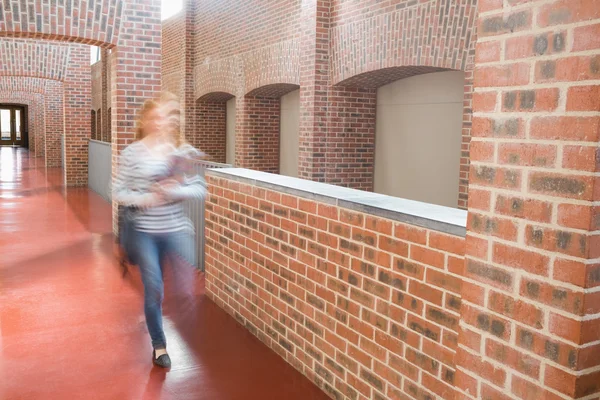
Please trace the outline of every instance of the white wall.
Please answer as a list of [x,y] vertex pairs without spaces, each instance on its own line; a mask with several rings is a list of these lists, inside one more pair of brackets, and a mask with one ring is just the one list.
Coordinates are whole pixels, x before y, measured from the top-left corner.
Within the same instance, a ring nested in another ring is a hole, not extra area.
[[421,75],[399,80],[378,89],[377,97],[375,171],[374,190],[378,193],[452,207],[457,207],[458,200],[464,89],[464,73],[453,71]]
[[236,110],[236,100],[237,99],[233,98],[226,102],[226,163],[233,165],[235,164],[235,132]]
[[296,90],[281,97],[280,116],[280,174],[285,176],[298,177],[299,132],[300,102],[300,91]]

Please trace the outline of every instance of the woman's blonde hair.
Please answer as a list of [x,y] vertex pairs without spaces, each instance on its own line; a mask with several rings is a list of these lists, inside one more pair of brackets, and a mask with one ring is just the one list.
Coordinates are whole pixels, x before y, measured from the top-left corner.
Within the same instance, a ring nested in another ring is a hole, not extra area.
[[147,117],[150,112],[159,108],[159,103],[153,100],[146,100],[143,104],[136,121],[135,141],[143,139],[145,135],[144,132],[144,123]]
[[[162,106],[170,102],[175,102],[179,103],[178,97],[169,92],[163,92],[160,97],[159,101],[151,99],[145,101],[138,115],[136,123],[135,141],[143,139],[145,135],[144,130],[144,123],[147,116],[151,111],[158,109]],[[170,133],[177,147],[186,144],[186,141],[181,137],[180,126],[180,112],[179,108],[174,108],[165,118],[177,118],[176,128]]]
[[180,123],[181,125],[181,113],[179,105],[180,104],[178,96],[168,91],[165,91],[161,93],[160,101],[163,106],[171,102],[175,103],[179,106],[173,108],[167,112],[166,119],[176,119],[176,122],[172,132],[170,132],[172,135],[177,147],[179,147],[186,144],[185,138],[182,137]]

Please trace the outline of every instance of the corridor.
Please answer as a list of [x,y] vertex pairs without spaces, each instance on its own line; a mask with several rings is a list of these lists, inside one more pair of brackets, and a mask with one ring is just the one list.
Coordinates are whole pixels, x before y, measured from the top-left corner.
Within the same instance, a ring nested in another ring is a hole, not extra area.
[[141,284],[136,270],[123,279],[114,255],[111,231],[111,206],[100,197],[86,189],[64,189],[61,169],[45,169],[43,158],[32,158],[26,149],[0,148],[0,356],[0,400],[75,399],[204,399],[208,400],[293,399],[325,399],[326,395],[259,341],[224,312],[203,296],[203,278],[199,276],[196,297],[190,302],[179,302],[172,298],[167,275],[166,279],[165,324],[173,366],[168,372],[152,367],[151,349],[143,316]]

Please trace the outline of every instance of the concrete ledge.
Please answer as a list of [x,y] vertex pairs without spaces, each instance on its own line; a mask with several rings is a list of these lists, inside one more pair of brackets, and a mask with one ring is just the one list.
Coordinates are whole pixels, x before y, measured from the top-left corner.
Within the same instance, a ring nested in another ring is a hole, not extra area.
[[111,143],[110,142],[106,142],[93,139],[88,139],[90,143],[102,145],[110,147],[111,145]]
[[373,215],[462,237],[466,235],[467,212],[462,210],[368,192],[274,174],[239,168],[208,169],[206,175],[232,180],[321,202]]

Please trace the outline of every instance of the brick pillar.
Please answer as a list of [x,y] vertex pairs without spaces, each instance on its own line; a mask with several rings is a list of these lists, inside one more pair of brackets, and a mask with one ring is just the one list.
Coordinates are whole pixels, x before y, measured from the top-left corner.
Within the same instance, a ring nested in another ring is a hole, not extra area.
[[36,157],[44,157],[45,155],[45,117],[45,95],[43,95],[40,100],[37,104],[35,114],[36,127],[35,134],[35,145]]
[[31,102],[28,103],[27,114],[27,120],[28,142],[28,146],[29,150],[35,158],[36,154],[35,142],[36,138],[37,124],[36,116],[38,104],[39,99],[37,93],[32,96]]
[[[160,0],[140,0],[135,2],[124,3],[118,46],[114,48],[110,58],[111,62],[111,89],[112,97],[111,101],[112,127],[111,131],[112,151],[112,172],[114,177],[117,171],[119,153],[133,141],[135,132],[135,122],[139,111],[144,101],[150,98],[157,98],[161,90],[161,5]],[[113,228],[116,233],[117,225],[116,213],[117,207],[113,202]]]
[[33,129],[35,120],[35,110],[34,112],[35,104],[35,98],[36,97],[32,96],[32,100],[27,103],[27,119],[26,123],[27,139],[28,143],[27,143],[29,151],[35,156],[35,133]]
[[36,138],[36,149],[38,157],[44,157],[45,155],[45,112],[44,108],[45,100],[45,96],[42,104],[41,102],[38,111],[37,118],[39,122],[37,125],[39,127],[37,131],[38,135]]
[[331,87],[329,73],[329,49],[330,1],[314,0],[304,0],[302,6],[302,32],[300,52],[300,87],[299,176],[301,178],[364,190],[372,191],[374,174],[376,89]]
[[236,98],[236,167],[245,168],[274,173],[279,173],[280,102],[280,98],[273,98],[246,96]]
[[46,167],[62,167],[61,140],[64,130],[64,126],[63,115],[64,111],[63,100],[63,86],[62,82],[56,81],[48,81],[46,84],[46,92],[44,110],[46,115],[45,156]]
[[600,9],[598,2],[582,0],[533,1],[506,1],[486,0],[479,3],[478,43],[474,81],[474,114],[472,134],[465,277],[462,293],[461,328],[457,358],[457,385],[462,392],[461,399],[537,399],[541,400],[597,398],[600,391],[600,210],[599,146],[600,126]]
[[101,124],[101,131],[97,132],[98,136],[98,140],[105,141],[110,141],[109,131],[108,127],[110,122],[108,114],[108,110],[110,106],[109,101],[108,82],[109,54],[107,49],[103,48],[101,51],[101,68],[102,90],[101,111],[101,115],[96,118],[100,118]]
[[72,44],[69,57],[69,66],[64,84],[64,108],[65,156],[65,163],[64,170],[66,186],[87,186],[88,141],[91,137],[91,123],[90,119],[91,99],[91,71],[89,59],[89,47],[86,45]]
[[330,0],[302,0],[301,11],[302,26],[301,31],[300,66],[300,117],[299,140],[299,166],[298,171],[299,177],[315,181],[324,182],[326,178],[327,164],[326,160],[327,142],[327,109],[329,77],[329,14]]
[[473,109],[473,83],[475,51],[475,32],[473,29],[473,35],[472,44],[466,61],[465,72],[464,100],[463,111],[462,139],[459,178],[459,189],[458,208],[463,209],[467,209],[468,201],[468,189],[470,165],[470,149]]
[[29,123],[28,127],[29,135],[29,146],[31,151],[32,149],[34,153],[37,152],[36,145],[36,139],[39,134],[41,128],[39,126],[38,115],[41,111],[39,109],[44,102],[42,93],[33,95],[33,100],[31,106],[29,107],[28,114]]
[[188,140],[195,136],[196,107],[194,81],[194,45],[195,23],[194,18],[195,4],[195,0],[187,0],[184,2],[185,22],[185,31],[184,74],[181,98],[181,107],[182,111],[181,118],[181,134]]

